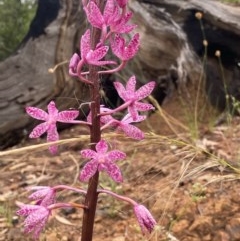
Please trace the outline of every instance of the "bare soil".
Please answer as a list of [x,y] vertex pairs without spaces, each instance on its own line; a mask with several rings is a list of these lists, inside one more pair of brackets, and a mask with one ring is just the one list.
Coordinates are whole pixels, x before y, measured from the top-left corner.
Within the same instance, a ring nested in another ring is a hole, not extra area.
[[[122,136],[104,134],[106,139],[111,141],[115,147],[126,152],[128,157],[125,161],[119,162],[125,180],[121,185],[117,185],[110,180],[105,173],[101,174],[101,186],[133,198],[148,207],[158,222],[158,227],[150,236],[142,236],[141,232],[131,208],[127,205],[104,195],[100,196],[95,222],[94,241],[141,241],[145,240],[160,241],[166,240],[175,241],[235,241],[240,240],[240,184],[239,180],[240,162],[239,142],[240,138],[240,119],[236,116],[230,121],[215,127],[205,123],[199,126],[197,136],[183,111],[174,101],[172,106],[167,106],[168,112],[185,125],[181,126],[177,121],[165,115],[165,121],[163,121],[162,115],[158,112],[150,116],[149,121],[139,126],[145,130],[147,138],[142,141],[134,141]],[[61,132],[61,139],[79,137],[77,141],[70,140],[68,144],[60,145],[58,155],[54,156],[50,155],[46,149],[41,147],[16,151],[18,148],[27,147],[39,143],[45,143],[44,139],[33,141],[28,140],[11,149],[12,153],[0,152],[0,241],[25,241],[32,240],[30,235],[23,234],[22,219],[15,215],[17,201],[29,203],[25,187],[35,185],[49,185],[62,184],[83,187],[87,186],[78,181],[79,170],[83,167],[83,161],[80,156],[79,151],[88,145],[88,141],[82,137],[87,133],[80,127],[73,128]],[[69,210],[58,210],[53,213],[44,231],[39,238],[43,241],[80,241],[82,210],[67,209]],[[83,202],[83,197],[70,192],[60,192],[58,201]]]

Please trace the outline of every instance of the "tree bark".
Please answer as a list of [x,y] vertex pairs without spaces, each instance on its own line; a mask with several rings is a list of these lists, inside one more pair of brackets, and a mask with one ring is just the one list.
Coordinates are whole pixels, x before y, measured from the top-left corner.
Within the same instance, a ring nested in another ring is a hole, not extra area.
[[[88,99],[88,88],[80,82],[71,78],[68,74],[68,61],[76,49],[79,33],[79,23],[84,24],[84,16],[80,10],[79,5],[79,0],[64,1],[56,0],[49,1],[47,0],[39,0],[39,3],[36,15],[32,23],[28,33],[17,51],[4,61],[0,63],[0,149],[3,149],[18,142],[23,137],[28,134],[34,123],[33,119],[29,118],[25,113],[25,106],[35,106],[45,109],[49,101],[53,99],[56,101],[59,109],[73,108],[77,107],[79,102]],[[58,67],[54,73],[50,74],[47,70],[62,62],[65,62]]]

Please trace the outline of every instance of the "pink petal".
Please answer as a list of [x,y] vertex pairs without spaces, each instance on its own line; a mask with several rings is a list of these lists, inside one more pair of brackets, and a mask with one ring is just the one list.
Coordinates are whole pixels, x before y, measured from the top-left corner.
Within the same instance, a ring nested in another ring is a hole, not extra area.
[[32,117],[39,120],[44,120],[46,121],[48,117],[48,113],[47,113],[41,109],[34,107],[26,107],[26,111],[28,115],[29,114]]
[[97,155],[98,154],[94,151],[90,149],[84,149],[86,150],[82,150],[80,153],[83,158],[91,158],[91,159],[96,157]]
[[89,179],[90,178],[95,174],[98,168],[98,162],[94,160],[93,161],[89,161],[88,164],[87,162],[80,173],[80,175],[79,179],[82,181],[88,181]]
[[58,109],[57,109],[54,101],[52,101],[48,104],[48,108],[47,106],[48,110],[49,116],[53,116],[53,117],[57,115],[58,113]]
[[122,59],[123,54],[125,46],[125,39],[118,34],[116,34],[114,38],[111,41],[111,47],[112,51],[118,58]]
[[137,140],[141,140],[144,139],[144,134],[140,129],[135,126],[128,124],[124,124],[126,125],[120,125],[122,126],[118,128],[121,128],[123,130],[126,135],[132,138]]
[[103,23],[104,25],[104,19],[101,12],[96,4],[92,1],[90,1],[86,9],[86,12],[88,20],[91,24],[93,27],[100,28],[101,30]]
[[81,40],[81,47],[80,45],[81,53],[81,58],[84,59],[87,55],[90,50],[91,50],[90,37],[90,31],[89,29],[87,30],[86,31],[84,35],[82,35]]
[[117,7],[114,1],[115,0],[107,0],[107,2],[104,9],[104,13],[103,15],[105,22],[108,25],[112,23],[110,22],[113,22],[118,16],[119,12]]
[[69,67],[70,69],[71,67],[74,71],[76,69],[79,62],[80,60],[80,56],[79,58],[78,54],[74,53],[70,60]]
[[20,209],[16,211],[16,214],[22,216],[26,216],[28,215],[39,208],[37,205],[26,204],[22,204],[24,205],[21,205]]
[[79,111],[75,110],[71,110],[73,111],[63,111],[58,113],[57,121],[66,123],[69,122],[70,122],[76,118],[77,118],[78,114],[79,116]]
[[29,136],[31,138],[37,138],[41,136],[43,134],[48,130],[49,126],[47,122],[43,122],[45,123],[42,123],[36,126],[32,131]]
[[109,160],[113,162],[113,161],[120,160],[126,158],[126,154],[123,152],[117,150],[113,150],[109,152],[108,152],[107,156]]
[[[55,124],[51,124],[53,125],[50,125],[48,130],[47,133],[47,141],[50,142],[56,141],[59,140],[59,136],[57,130],[57,128]],[[57,153],[57,145],[52,145],[49,147],[49,151],[53,154]]]
[[113,83],[115,88],[118,93],[118,94],[120,97],[121,98],[125,101],[125,93],[126,91],[122,83],[119,82],[115,82]]
[[134,122],[136,119],[137,121],[137,119],[139,115],[137,109],[134,104],[135,103],[131,104],[128,108],[128,111],[132,117]]
[[147,232],[151,233],[152,232],[154,228],[157,223],[149,211],[145,206],[136,204],[134,207],[134,211],[139,224],[141,228],[143,234],[145,234]]
[[106,142],[107,141],[101,140],[96,144],[96,148],[95,146],[97,153],[103,154],[106,153],[108,149],[108,146]]
[[116,182],[122,182],[123,180],[121,172],[119,168],[116,164],[109,162],[105,164],[105,170],[112,179]]
[[120,7],[123,8],[126,6],[128,0],[116,0]]
[[57,128],[55,124],[51,124],[53,125],[50,125],[48,130],[47,137],[47,141],[50,142],[56,141],[59,140],[59,136],[57,130]]
[[127,25],[123,25],[119,24],[119,25],[115,30],[115,32],[122,34],[124,33],[128,33],[130,32],[138,26],[135,24]]
[[55,203],[56,201],[56,193],[52,188],[45,196],[41,201],[40,204],[41,206],[48,207],[50,205]]
[[33,200],[37,200],[41,199],[46,196],[46,194],[52,189],[49,187],[42,187],[42,188],[34,192],[30,195],[29,196],[28,198]]
[[132,76],[128,81],[126,85],[126,91],[133,92],[135,92],[136,82],[136,77],[134,76]]
[[[110,115],[104,115],[106,116],[101,116],[100,120],[102,124],[106,124],[114,120],[116,120]],[[114,126],[117,125],[113,123],[109,126]]]
[[136,100],[140,100],[144,98],[145,98],[150,95],[153,90],[155,86],[155,82],[153,81],[150,82],[144,85],[136,91],[137,98],[139,98]]
[[156,108],[151,104],[147,103],[135,102],[135,106],[138,111],[144,111],[153,110]]
[[125,47],[124,56],[123,55],[123,60],[128,60],[134,57],[138,51],[139,50],[140,42],[139,38],[140,38],[138,33],[136,34],[135,34],[131,41],[129,43],[127,47]]
[[41,231],[44,227],[47,221],[50,214],[50,211],[46,208],[42,206],[38,206],[38,209],[33,212],[26,218],[24,222],[25,232],[27,232],[28,233],[33,231],[34,230],[35,230],[34,235],[36,239],[39,235]]
[[128,25],[127,24],[127,23],[131,18],[133,14],[132,12],[129,12],[123,16],[111,26],[111,31],[117,33],[128,33],[133,30],[133,29],[137,27],[137,25],[132,25],[134,24]]
[[89,64],[92,61],[96,61],[101,59],[107,54],[109,47],[107,46],[103,46],[101,47],[100,47],[96,49],[93,51],[91,51],[87,54],[86,59],[88,62]]
[[[136,120],[133,120],[132,116],[129,114],[127,114],[121,121],[121,123],[128,124],[134,122],[140,122],[146,119],[147,116],[141,116],[139,115]],[[136,107],[136,103],[135,101],[135,105]]]

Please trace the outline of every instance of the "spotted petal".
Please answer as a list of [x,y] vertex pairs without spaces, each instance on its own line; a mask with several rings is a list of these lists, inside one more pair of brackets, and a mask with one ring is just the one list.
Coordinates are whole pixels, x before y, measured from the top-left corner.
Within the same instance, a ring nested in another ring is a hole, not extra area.
[[123,8],[126,6],[128,0],[116,0],[120,7]]
[[111,47],[112,51],[118,58],[122,59],[123,54],[125,46],[125,39],[118,34],[115,34],[114,38],[111,41]]
[[135,102],[135,107],[136,107],[138,111],[144,111],[153,110],[156,108],[151,104],[147,103]]
[[81,41],[81,47],[80,45],[81,53],[81,58],[84,59],[87,55],[91,49],[90,38],[90,31],[88,28],[84,34],[83,36],[82,34]]
[[134,57],[138,51],[139,50],[140,42],[139,38],[140,38],[138,33],[136,34],[135,34],[129,43],[128,46],[125,47],[124,52],[122,59],[124,60],[128,60]]
[[37,239],[40,233],[44,227],[47,221],[50,214],[50,210],[49,210],[43,206],[38,206],[38,209],[33,212],[25,219],[24,224],[25,229],[23,230],[27,233],[34,231],[34,237]]
[[123,180],[121,172],[119,168],[115,163],[109,162],[105,164],[105,170],[112,179],[117,182],[122,182]]
[[96,157],[96,152],[90,149],[86,149],[84,150],[83,150],[80,152],[83,158],[91,158],[91,159]]
[[49,126],[47,122],[43,122],[45,123],[42,123],[36,126],[32,131],[29,136],[31,138],[37,138],[39,137],[47,131]]
[[133,104],[132,104],[128,107],[128,111],[132,117],[134,121],[137,120],[137,119],[139,115],[136,107],[135,106],[134,102]]
[[133,120],[132,116],[128,113],[125,117],[124,115],[124,117],[121,121],[121,123],[128,124],[134,122],[140,122],[146,119],[147,116],[144,115],[142,116],[139,115],[136,120]]
[[118,82],[115,82],[113,83],[115,88],[118,93],[118,94],[120,97],[121,98],[125,101],[125,92],[126,92],[125,88],[122,83]]
[[22,204],[21,206],[20,204],[20,209],[16,211],[16,214],[22,216],[27,216],[31,213],[39,208],[37,205],[27,204]]
[[100,28],[101,30],[103,23],[104,25],[104,19],[101,12],[96,4],[92,1],[90,1],[88,5],[85,9],[87,16],[88,20],[93,27]]
[[[59,140],[59,136],[57,130],[56,125],[52,124],[51,126],[50,124],[47,134],[47,141],[50,142],[56,141]],[[52,145],[49,147],[49,151],[53,154],[55,154],[57,151],[57,145]]]
[[73,111],[62,111],[58,113],[57,121],[66,123],[70,122],[76,118],[77,118],[78,114],[79,116],[79,111],[75,110],[71,110]]
[[134,76],[132,76],[128,81],[126,85],[126,90],[130,92],[135,92],[136,84],[136,77]]
[[43,120],[46,121],[48,117],[48,113],[41,109],[34,107],[26,107],[26,111],[28,115],[29,114],[32,117],[39,120]]
[[140,129],[133,125],[127,124],[123,124],[125,125],[121,125],[120,127],[124,132],[126,135],[134,139],[139,140],[145,139],[144,138],[144,134]]
[[97,172],[98,166],[98,162],[94,160],[92,160],[85,164],[85,165],[80,173],[80,175],[79,179],[82,181],[87,181]]
[[118,17],[119,13],[117,5],[116,5],[114,0],[107,0],[107,2],[104,9],[104,13],[103,15],[105,22],[106,25],[108,25],[115,21]]
[[56,117],[58,113],[58,109],[57,109],[54,101],[52,101],[48,104],[48,108],[47,106],[48,110],[49,116],[54,117],[52,118]]
[[101,153],[102,154],[106,153],[108,149],[108,146],[106,142],[107,141],[101,140],[96,144],[96,149],[97,153]]
[[123,152],[116,150],[111,150],[113,151],[109,151],[107,155],[108,155],[108,157],[112,162],[118,160],[120,160],[126,158],[126,154]]
[[140,100],[145,98],[150,95],[153,90],[155,86],[155,82],[153,81],[152,81],[148,83],[139,88],[136,92],[136,94],[138,98],[137,100]]

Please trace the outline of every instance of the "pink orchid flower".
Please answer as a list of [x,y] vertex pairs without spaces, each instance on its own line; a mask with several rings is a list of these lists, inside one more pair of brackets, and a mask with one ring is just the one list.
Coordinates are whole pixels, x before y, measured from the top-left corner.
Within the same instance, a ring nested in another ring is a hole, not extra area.
[[132,17],[132,13],[130,12],[126,14],[121,14],[119,10],[119,6],[120,7],[126,6],[126,1],[118,1],[118,6],[114,0],[107,0],[107,2],[104,9],[103,14],[101,12],[97,5],[93,2],[95,1],[90,1],[88,5],[84,8],[89,22],[91,23],[91,25],[97,28],[102,29],[103,33],[103,36],[105,36],[107,29],[108,25],[110,27],[111,33],[128,33],[138,26],[134,24],[128,24],[128,22],[131,18]]
[[27,233],[33,232],[33,237],[34,235],[35,240],[39,238],[40,233],[43,229],[51,213],[51,212],[48,208],[44,206],[34,205],[28,205],[22,204],[24,205],[21,205],[19,210],[16,213],[21,216],[26,216],[26,218],[24,222],[24,231]]
[[114,54],[115,55],[120,59],[124,61],[125,61],[129,60],[135,56],[139,49],[140,43],[139,39],[139,35],[138,33],[134,35],[130,42],[126,45],[125,39],[118,34],[115,35],[111,42],[111,47]]
[[150,233],[152,232],[156,224],[157,224],[155,220],[149,211],[145,206],[137,204],[137,205],[134,206],[134,212],[137,218],[139,224],[141,228],[143,234]]
[[[56,122],[69,123],[74,123],[73,119],[74,120],[79,114],[78,110],[64,111],[59,112],[55,105],[54,101],[51,101],[48,105],[48,113],[41,109],[34,107],[26,107],[26,112],[32,117],[39,120],[43,120],[44,122],[36,126],[32,131],[29,136],[31,138],[37,138],[44,134],[46,131],[47,133],[47,141],[50,142],[56,141],[60,138],[57,131]],[[55,153],[57,152],[57,146],[52,144],[49,148],[50,152],[54,154]]]
[[81,57],[83,61],[89,64],[94,65],[100,66],[110,64],[115,64],[115,62],[113,61],[100,61],[107,53],[109,48],[108,46],[104,46],[96,47],[95,51],[91,49],[91,43],[90,38],[91,40],[90,34],[90,30],[88,29],[82,37],[81,40],[81,47],[80,45],[81,51]]
[[106,65],[111,64],[116,64],[116,62],[114,61],[101,61],[102,57],[103,59],[107,53],[110,47],[106,46],[102,46],[100,45],[95,48],[97,49],[92,50],[91,47],[91,41],[90,30],[88,29],[83,36],[82,36],[80,45],[81,53],[81,58],[75,53],[70,60],[69,67],[69,74],[72,76],[79,76],[80,73],[81,75],[81,70],[83,65],[86,64],[98,66]]
[[155,86],[155,82],[153,81],[150,82],[144,85],[137,90],[138,91],[135,90],[136,86],[136,80],[135,76],[132,76],[128,81],[126,85],[126,90],[122,83],[118,82],[114,82],[114,85],[120,97],[126,102],[130,102],[130,104],[128,107],[128,111],[131,115],[134,121],[137,120],[138,116],[138,111],[146,111],[156,109],[151,104],[139,102],[141,100],[145,98],[150,95],[153,90]]
[[123,180],[121,172],[119,168],[115,163],[116,160],[120,160],[125,158],[126,154],[118,150],[113,150],[108,152],[108,146],[106,142],[107,141],[101,140],[96,144],[96,151],[89,149],[82,150],[81,153],[82,157],[86,158],[90,158],[91,160],[86,164],[85,165],[80,174],[80,180],[83,181],[87,181],[98,171],[106,171],[109,176],[115,181],[118,182],[122,182]]
[[91,25],[97,28],[101,29],[110,25],[114,20],[118,19],[119,13],[118,6],[116,5],[114,0],[107,0],[103,13],[103,15],[97,5],[93,2],[95,1],[90,1],[86,8],[84,8],[85,11],[89,22],[90,22]]

